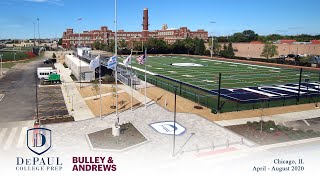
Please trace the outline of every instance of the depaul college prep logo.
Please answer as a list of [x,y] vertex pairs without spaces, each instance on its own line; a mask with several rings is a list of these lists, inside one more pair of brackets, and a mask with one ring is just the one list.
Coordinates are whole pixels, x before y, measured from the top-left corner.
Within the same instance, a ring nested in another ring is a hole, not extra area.
[[50,149],[51,147],[51,140],[52,142],[51,134],[51,130],[46,128],[34,128],[27,130],[27,147],[33,152],[38,155],[40,155],[44,153]]
[[[63,167],[61,161],[59,157],[44,157],[38,156],[36,157],[16,157],[16,170],[19,171],[61,171]],[[51,148],[52,136],[51,130],[46,128],[41,128],[35,127],[37,128],[28,129],[27,132],[27,147],[34,153],[38,155],[41,155],[46,152]]]

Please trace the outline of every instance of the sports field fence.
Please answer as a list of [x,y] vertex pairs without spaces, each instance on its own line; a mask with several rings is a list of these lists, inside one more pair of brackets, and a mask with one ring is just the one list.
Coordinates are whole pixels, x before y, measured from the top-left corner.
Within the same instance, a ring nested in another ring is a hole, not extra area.
[[[270,98],[262,98],[253,102],[246,102],[246,103],[235,100],[227,99],[220,96],[220,103],[218,103],[218,95],[214,94],[192,85],[179,81],[174,80],[160,75],[153,75],[155,76],[147,75],[147,82],[165,90],[174,93],[177,87],[177,95],[192,101],[200,105],[211,109],[211,112],[214,113],[221,112],[219,113],[238,111],[259,109],[286,106],[302,104],[314,103],[317,108],[320,99],[320,95],[319,91],[316,93],[308,93],[303,95],[285,96],[276,99]],[[144,72],[137,72],[140,79],[144,81]],[[223,88],[223,79],[221,82],[222,86],[220,87]],[[299,84],[299,79],[297,79],[297,84]]]

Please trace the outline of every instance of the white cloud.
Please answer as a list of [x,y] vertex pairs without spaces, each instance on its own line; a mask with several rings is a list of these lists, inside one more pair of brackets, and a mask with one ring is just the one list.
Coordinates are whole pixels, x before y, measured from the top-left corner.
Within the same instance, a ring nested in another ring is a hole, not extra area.
[[47,2],[49,0],[26,0],[24,1],[32,2],[36,2],[40,3],[43,2]]
[[63,5],[63,1],[61,0],[23,0],[27,2],[40,3],[46,3],[58,5]]

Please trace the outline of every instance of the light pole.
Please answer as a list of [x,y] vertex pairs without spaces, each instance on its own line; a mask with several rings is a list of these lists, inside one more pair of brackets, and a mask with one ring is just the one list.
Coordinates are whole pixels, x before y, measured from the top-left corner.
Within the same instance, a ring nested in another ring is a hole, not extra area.
[[[212,42],[210,43],[212,43],[211,46],[211,59],[213,56],[213,31],[211,37]],[[214,24],[217,23],[213,21],[211,22],[210,23],[210,24]]]
[[14,62],[16,59],[16,52],[14,52]]
[[[77,48],[80,48],[80,33],[81,33],[80,29],[80,25],[82,18],[77,19],[79,22],[79,31],[78,44]],[[81,61],[80,56],[79,58],[79,72],[80,70],[79,74],[80,88],[81,90]],[[79,54],[77,55],[79,56]],[[78,53],[78,50],[77,51]]]
[[40,35],[39,24],[39,20],[41,19],[37,18],[38,24],[38,46],[40,46]]
[[33,22],[34,30],[34,40],[33,38],[34,45],[35,47],[35,40],[36,42],[35,33],[35,22]]
[[176,156],[175,155],[175,140],[176,136],[175,138],[176,134],[176,98],[177,90],[177,86],[174,86],[175,90],[174,88],[175,95],[174,93],[174,126],[173,130],[174,128],[173,143],[173,148],[172,157]]
[[1,77],[3,75],[2,66],[2,56],[4,55],[0,54],[1,64],[0,73]]

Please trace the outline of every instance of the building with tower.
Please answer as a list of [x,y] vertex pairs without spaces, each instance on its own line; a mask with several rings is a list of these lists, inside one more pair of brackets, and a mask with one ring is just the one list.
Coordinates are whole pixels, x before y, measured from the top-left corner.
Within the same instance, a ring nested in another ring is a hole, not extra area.
[[[119,41],[124,40],[129,46],[133,46],[134,42],[145,42],[149,38],[153,38],[162,39],[169,44],[176,42],[177,40],[181,40],[187,38],[187,37],[192,38],[197,38],[207,40],[208,38],[208,32],[202,29],[196,31],[192,31],[186,27],[175,28],[173,29],[168,28],[167,24],[164,24],[160,30],[149,31],[149,23],[148,10],[146,7],[143,11],[142,30],[141,32],[133,32],[121,30],[117,31],[118,39]],[[69,49],[72,47],[77,47],[78,45],[83,46],[92,46],[95,41],[98,41],[104,43],[108,43],[110,39],[114,39],[115,33],[111,30],[109,30],[107,26],[103,26],[98,30],[84,31],[81,33],[74,33],[72,29],[68,29],[63,33],[62,38],[62,43],[63,47]]]

